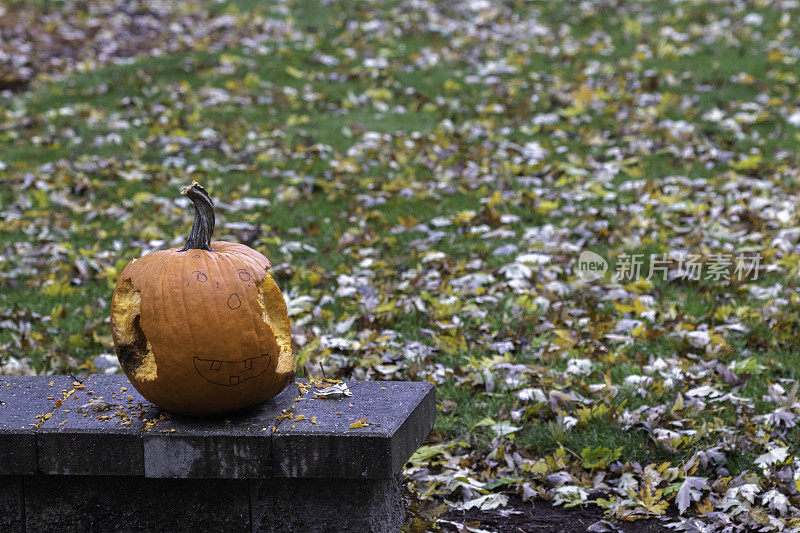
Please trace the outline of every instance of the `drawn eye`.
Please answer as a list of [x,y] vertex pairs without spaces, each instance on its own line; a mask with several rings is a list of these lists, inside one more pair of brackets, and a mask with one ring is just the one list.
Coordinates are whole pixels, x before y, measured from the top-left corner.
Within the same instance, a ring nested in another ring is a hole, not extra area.
[[228,297],[227,302],[227,306],[232,310],[238,309],[241,305],[241,301],[237,293],[233,293]]

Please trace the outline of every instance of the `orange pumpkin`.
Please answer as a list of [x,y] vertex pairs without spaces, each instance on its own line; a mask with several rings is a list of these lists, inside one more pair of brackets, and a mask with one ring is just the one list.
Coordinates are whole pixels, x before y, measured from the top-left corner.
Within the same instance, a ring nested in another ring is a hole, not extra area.
[[271,262],[260,253],[244,245],[210,240],[215,222],[213,203],[206,190],[195,182],[180,192],[190,198],[195,208],[195,219],[185,247],[157,251],[130,262],[121,273],[112,298],[111,322],[114,344],[122,367],[132,384],[144,397],[161,407],[181,414],[194,415],[220,414],[265,401],[281,392],[294,378],[295,365],[291,349],[290,325],[283,296],[268,271]]

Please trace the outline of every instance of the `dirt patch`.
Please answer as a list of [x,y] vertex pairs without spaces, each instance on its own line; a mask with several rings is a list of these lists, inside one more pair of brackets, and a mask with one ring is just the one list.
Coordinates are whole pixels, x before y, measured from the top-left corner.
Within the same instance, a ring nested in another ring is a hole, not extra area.
[[[538,500],[532,504],[517,498],[510,498],[506,508],[489,511],[476,510],[462,511],[451,510],[443,514],[439,519],[499,533],[533,533],[537,532],[550,533],[578,533],[588,531],[589,526],[604,518],[602,509],[594,506],[566,508],[553,506],[549,502]],[[654,519],[631,522],[616,521],[612,524],[625,533],[664,533],[673,531],[664,527],[664,522]],[[443,530],[449,532],[458,530],[455,525],[439,522]]]

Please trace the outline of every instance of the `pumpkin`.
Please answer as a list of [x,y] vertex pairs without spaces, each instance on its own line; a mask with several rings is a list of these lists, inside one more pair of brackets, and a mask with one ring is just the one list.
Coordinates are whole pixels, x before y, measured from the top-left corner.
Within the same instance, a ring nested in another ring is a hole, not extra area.
[[215,220],[212,200],[204,188],[194,182],[180,191],[194,203],[195,216],[191,231],[184,247],[157,251],[131,261],[122,271],[113,294],[111,312],[112,335],[121,366],[135,388],[148,400],[165,409],[187,415],[222,414],[264,401],[280,393],[294,378],[295,365],[291,347],[290,325],[286,305],[280,290],[269,273],[270,262],[264,255],[242,244],[211,241]]

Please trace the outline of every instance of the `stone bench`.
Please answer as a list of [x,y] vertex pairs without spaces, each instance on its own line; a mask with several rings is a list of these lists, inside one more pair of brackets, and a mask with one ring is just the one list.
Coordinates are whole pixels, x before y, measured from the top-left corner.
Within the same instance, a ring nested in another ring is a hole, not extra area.
[[[434,387],[426,382],[347,382],[352,396],[339,399],[314,399],[315,388],[302,396],[294,384],[274,399],[248,410],[221,417],[195,419],[163,412],[142,398],[123,375],[92,375],[77,386],[70,376],[0,376],[0,532],[35,531],[325,531],[382,532],[399,530],[404,519],[399,472],[432,428],[435,415]],[[350,427],[361,419],[369,425]]]

